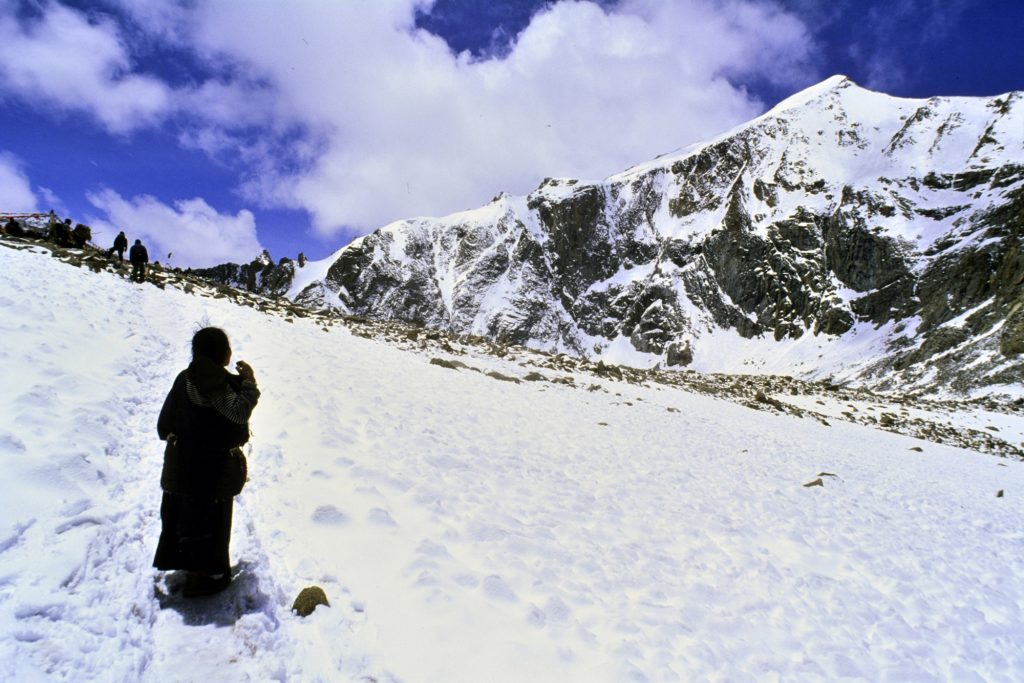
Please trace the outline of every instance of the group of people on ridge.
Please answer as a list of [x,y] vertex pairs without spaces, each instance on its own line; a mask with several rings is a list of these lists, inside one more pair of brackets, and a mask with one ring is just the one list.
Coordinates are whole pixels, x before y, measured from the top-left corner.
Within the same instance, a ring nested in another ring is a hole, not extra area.
[[[36,229],[24,226],[13,216],[9,216],[3,225],[2,232],[14,237],[23,237],[44,238],[64,247],[82,248],[92,239],[91,228],[81,223],[72,228],[70,218],[61,221],[51,209],[45,233],[41,233]],[[132,268],[131,279],[136,282],[143,282],[146,276],[149,259],[148,251],[140,239],[136,239],[130,250],[125,232],[120,230],[114,241],[112,248],[105,253],[110,257],[116,254],[122,263],[127,250]]]
[[[92,238],[91,227],[80,223],[72,227],[72,218],[67,218],[61,221],[51,209],[44,232],[40,233],[38,228],[34,228],[22,224],[12,215],[8,215],[1,231],[14,237],[45,238],[63,247],[83,248]],[[22,216],[35,217],[37,214],[21,214]]]

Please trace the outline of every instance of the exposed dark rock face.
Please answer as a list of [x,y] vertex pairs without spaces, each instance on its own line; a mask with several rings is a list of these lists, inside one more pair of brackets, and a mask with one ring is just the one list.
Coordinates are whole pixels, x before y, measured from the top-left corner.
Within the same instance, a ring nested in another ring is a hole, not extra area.
[[[625,349],[665,365],[714,369],[716,340],[731,338],[767,358],[776,341],[815,344],[873,334],[879,339],[850,366],[820,354],[821,366],[804,372],[830,373],[877,387],[918,386],[968,392],[989,384],[1020,382],[1024,344],[1024,105],[1020,92],[987,100],[944,98],[901,100],[862,90],[846,79],[834,78],[792,98],[764,116],[711,143],[644,164],[600,182],[548,178],[525,199],[500,195],[485,207],[443,218],[400,221],[353,242],[329,268],[326,278],[307,287],[295,301],[377,319],[393,319],[593,358]],[[270,264],[269,258],[209,276],[275,295],[288,289],[293,263]]]
[[206,269],[194,269],[193,274],[218,283],[225,284],[247,291],[274,297],[283,296],[289,289],[294,278],[295,264],[289,258],[283,258],[275,265],[268,252],[264,250],[262,254],[250,263],[241,265],[232,263],[224,264]]
[[371,316],[382,310],[401,310],[406,321],[441,327],[448,327],[451,321],[442,303],[434,274],[431,245],[416,234],[410,234],[402,249],[396,247],[394,233],[379,231],[362,239],[361,243],[345,251],[329,270],[326,279],[328,289],[337,292],[341,305],[356,314]]

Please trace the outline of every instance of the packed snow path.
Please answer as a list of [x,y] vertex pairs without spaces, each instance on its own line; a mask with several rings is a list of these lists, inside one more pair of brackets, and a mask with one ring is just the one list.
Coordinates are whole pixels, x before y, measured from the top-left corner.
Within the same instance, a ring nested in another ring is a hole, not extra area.
[[[512,384],[476,372],[431,366],[428,358],[304,320],[289,322],[219,301],[68,267],[46,255],[0,248],[0,466],[0,680],[584,681],[666,680],[1011,680],[1024,670],[1024,465],[856,426],[774,415],[680,391],[607,382],[594,391],[541,382]],[[236,503],[232,556],[238,576],[222,596],[188,602],[170,593],[169,578],[149,567],[159,530],[161,443],[155,437],[156,414],[174,376],[187,362],[190,333],[206,322],[226,328],[237,357],[253,363],[264,394],[254,415],[249,486]],[[322,585],[332,603],[303,621],[288,610],[299,588]],[[512,361],[476,360],[481,369],[522,374]],[[823,487],[803,487],[822,473]]]

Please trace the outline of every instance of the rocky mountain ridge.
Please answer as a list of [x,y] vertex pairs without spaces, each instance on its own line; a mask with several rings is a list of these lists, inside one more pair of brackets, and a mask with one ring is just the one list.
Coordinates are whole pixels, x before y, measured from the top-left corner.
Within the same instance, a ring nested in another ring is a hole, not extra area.
[[398,221],[352,242],[327,260],[300,268],[286,258],[276,265],[267,256],[251,264],[204,271],[204,276],[313,307],[384,320],[397,320],[585,358],[646,367],[690,368],[706,372],[766,372],[846,382],[883,390],[1019,394],[1024,377],[1024,96],[1017,92],[991,98],[900,99],[862,89],[844,77],[834,77],[784,101],[764,115],[717,138],[659,158],[603,180],[547,179],[526,198],[501,194],[483,208],[442,217]]
[[[154,286],[163,290],[178,290],[195,297],[228,301],[292,323],[306,322],[322,329],[328,341],[333,334],[348,334],[429,358],[429,363],[457,372],[478,372],[495,381],[511,383],[531,382],[569,387],[578,391],[612,393],[625,411],[636,404],[630,387],[642,386],[699,393],[758,410],[818,421],[827,426],[847,422],[922,439],[922,443],[911,450],[926,451],[928,442],[957,446],[1016,460],[1024,460],[1024,443],[992,424],[1001,417],[1024,414],[1024,398],[1007,401],[989,396],[967,400],[933,399],[922,396],[880,394],[861,387],[842,386],[830,381],[808,381],[780,375],[700,373],[685,369],[647,369],[615,365],[564,354],[554,354],[527,347],[501,343],[482,337],[414,326],[397,320],[377,320],[343,314],[332,308],[316,309],[295,303],[282,296],[271,297],[216,283],[189,271],[153,264],[144,285],[125,283],[132,287]],[[11,237],[0,232],[0,248],[29,251],[43,257],[52,257],[70,266],[93,271],[96,277],[128,277],[129,267],[118,259],[97,248],[67,248],[39,238]],[[953,416],[976,415],[974,427],[952,426]],[[500,372],[490,368],[496,358],[505,364]]]

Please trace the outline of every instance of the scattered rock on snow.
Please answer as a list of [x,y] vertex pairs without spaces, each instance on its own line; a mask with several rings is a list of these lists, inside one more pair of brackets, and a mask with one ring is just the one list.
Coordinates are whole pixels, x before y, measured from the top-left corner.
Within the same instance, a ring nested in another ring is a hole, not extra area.
[[310,586],[301,590],[294,602],[292,606],[292,611],[298,613],[300,617],[305,617],[313,613],[318,605],[331,606],[324,591],[320,586]]
[[603,361],[599,361],[594,369],[595,374],[604,377],[612,377],[621,380],[623,379],[622,369],[618,366],[614,365],[606,365]]
[[503,381],[512,382],[517,384],[521,382],[518,378],[503,374],[499,372],[495,371],[489,371],[484,374],[490,377]]
[[469,369],[468,365],[460,361],[454,360],[448,360],[436,357],[430,359],[430,364],[450,369]]
[[784,410],[784,406],[780,401],[768,396],[763,391],[757,391],[755,395],[755,400],[760,403],[767,404],[779,410]]
[[818,478],[810,482],[804,484],[803,487],[814,487],[819,486],[823,487],[824,486],[822,477],[818,477]]

